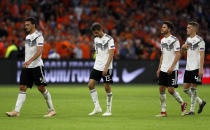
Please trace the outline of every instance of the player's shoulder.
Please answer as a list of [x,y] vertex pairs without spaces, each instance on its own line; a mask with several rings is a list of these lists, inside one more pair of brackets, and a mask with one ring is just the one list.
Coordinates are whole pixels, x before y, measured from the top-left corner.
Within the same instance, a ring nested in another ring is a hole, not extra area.
[[104,37],[108,38],[109,39],[113,39],[112,36],[111,36],[107,34],[106,33]]
[[200,41],[203,41],[203,38],[201,36],[197,35],[194,37]]
[[169,37],[175,41],[179,41],[177,37],[173,35],[172,35]]

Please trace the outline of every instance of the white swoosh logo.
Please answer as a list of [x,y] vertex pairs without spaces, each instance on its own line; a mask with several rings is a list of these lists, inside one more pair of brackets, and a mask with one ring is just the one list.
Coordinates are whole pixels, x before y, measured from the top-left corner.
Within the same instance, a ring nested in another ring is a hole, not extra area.
[[123,82],[127,83],[132,81],[133,80],[139,75],[144,72],[145,68],[140,68],[132,72],[127,72],[127,70],[128,69],[124,68],[122,74],[122,78]]

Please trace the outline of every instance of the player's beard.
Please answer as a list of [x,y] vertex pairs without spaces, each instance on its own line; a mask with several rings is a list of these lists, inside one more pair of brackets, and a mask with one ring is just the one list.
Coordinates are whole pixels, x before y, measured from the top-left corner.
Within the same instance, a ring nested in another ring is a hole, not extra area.
[[30,32],[31,31],[27,31],[27,29],[24,29],[26,34],[29,34]]
[[168,30],[161,32],[162,35],[166,35],[168,32]]

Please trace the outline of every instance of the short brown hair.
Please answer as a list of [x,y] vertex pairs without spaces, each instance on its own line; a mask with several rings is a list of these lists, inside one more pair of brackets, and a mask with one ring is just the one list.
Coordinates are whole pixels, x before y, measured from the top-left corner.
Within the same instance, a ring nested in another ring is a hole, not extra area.
[[198,30],[199,28],[199,23],[195,21],[192,21],[188,23],[188,25],[192,25],[194,27]]

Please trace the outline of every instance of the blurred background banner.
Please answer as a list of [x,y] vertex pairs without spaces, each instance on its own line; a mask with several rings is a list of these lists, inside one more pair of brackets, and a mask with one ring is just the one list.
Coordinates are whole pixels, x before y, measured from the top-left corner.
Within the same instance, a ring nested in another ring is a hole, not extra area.
[[[94,60],[44,60],[45,68],[45,74],[46,82],[50,83],[51,84],[58,84],[63,83],[61,84],[74,83],[87,83],[89,80],[89,76],[91,71],[94,64]],[[138,83],[147,84],[156,84],[157,82],[156,73],[159,62],[160,61],[140,60],[141,61],[133,60],[116,60],[115,62],[114,60],[113,79],[114,83],[129,83],[140,84]],[[15,84],[19,83],[20,76],[21,72],[21,68],[23,63],[23,61],[1,60],[0,63],[1,72],[0,79],[0,84]],[[206,84],[210,84],[210,69],[209,64],[206,64],[206,66],[204,69],[203,83]],[[179,84],[183,84],[183,80],[186,62],[184,61],[180,61],[179,78],[178,82]]]

